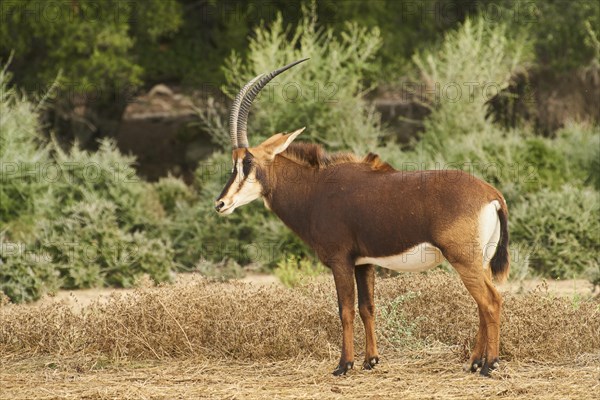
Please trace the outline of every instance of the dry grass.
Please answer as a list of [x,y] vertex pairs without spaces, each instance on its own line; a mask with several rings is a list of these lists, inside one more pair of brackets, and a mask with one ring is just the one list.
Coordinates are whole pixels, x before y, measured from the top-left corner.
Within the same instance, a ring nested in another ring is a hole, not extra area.
[[[60,355],[65,356],[90,355],[112,359],[142,360],[198,357],[211,359],[260,360],[276,361],[297,357],[325,358],[338,352],[341,335],[334,288],[331,282],[314,282],[296,289],[269,287],[258,288],[243,283],[216,283],[198,279],[189,282],[155,288],[147,287],[127,293],[115,293],[107,301],[91,303],[78,311],[61,302],[44,303],[40,306],[6,305],[0,307],[0,356]],[[462,346],[462,356],[466,359],[477,325],[476,306],[460,281],[452,274],[436,272],[428,274],[412,274],[378,281],[376,303],[382,313],[378,319],[378,333],[383,352],[436,343]],[[501,355],[506,360],[567,361],[581,354],[600,352],[600,303],[596,300],[578,300],[556,297],[541,290],[523,295],[506,294],[503,318]],[[357,350],[363,347],[362,329],[357,317]],[[394,303],[397,313],[389,312]]]

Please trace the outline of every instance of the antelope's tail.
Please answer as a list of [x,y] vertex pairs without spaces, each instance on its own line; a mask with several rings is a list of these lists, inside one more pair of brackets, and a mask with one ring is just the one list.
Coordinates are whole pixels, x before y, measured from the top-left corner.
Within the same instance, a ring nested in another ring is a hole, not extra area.
[[509,274],[510,267],[509,244],[508,219],[508,211],[505,200],[502,197],[499,201],[500,207],[497,212],[499,217],[501,233],[499,243],[495,253],[490,262],[492,273],[498,282],[502,282],[505,281]]

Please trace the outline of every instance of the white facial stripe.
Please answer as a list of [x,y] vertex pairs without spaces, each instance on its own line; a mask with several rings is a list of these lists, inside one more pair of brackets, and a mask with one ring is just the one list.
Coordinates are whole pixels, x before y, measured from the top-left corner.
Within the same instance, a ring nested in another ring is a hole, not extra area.
[[237,163],[237,168],[238,178],[240,183],[244,180],[243,163],[243,159],[238,159],[236,165]]

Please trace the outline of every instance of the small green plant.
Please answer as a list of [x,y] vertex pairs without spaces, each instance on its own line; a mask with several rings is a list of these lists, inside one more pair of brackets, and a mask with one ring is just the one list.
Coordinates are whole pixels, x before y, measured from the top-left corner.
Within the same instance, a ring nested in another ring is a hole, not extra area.
[[303,283],[307,280],[321,275],[327,271],[326,267],[319,263],[309,259],[303,258],[302,259],[294,255],[288,255],[284,260],[280,261],[274,271],[275,274],[284,285],[288,287],[295,287]]
[[197,265],[195,270],[204,276],[220,281],[227,281],[233,279],[239,279],[244,277],[245,273],[242,267],[232,258],[227,257],[218,262],[213,262],[206,260],[200,260]]
[[15,87],[10,86],[11,77],[7,71],[8,63],[0,72],[0,222],[4,230],[9,223],[15,227],[22,225],[18,219],[34,219],[34,215],[44,208],[46,199],[40,199],[50,186],[49,181],[39,179],[40,173],[50,167],[49,151],[42,138],[38,133],[40,129],[35,105],[17,91]]
[[391,344],[407,347],[413,347],[420,342],[415,335],[421,319],[409,321],[402,308],[405,303],[420,296],[421,292],[414,292],[410,291],[405,294],[398,296],[379,309],[380,332]]

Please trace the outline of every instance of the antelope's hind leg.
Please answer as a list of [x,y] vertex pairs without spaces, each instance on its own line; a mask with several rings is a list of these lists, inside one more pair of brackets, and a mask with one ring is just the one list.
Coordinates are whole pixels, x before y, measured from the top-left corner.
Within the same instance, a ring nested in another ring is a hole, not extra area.
[[468,363],[465,367],[465,371],[476,372],[479,368],[483,366],[483,362],[485,357],[485,353],[487,344],[487,331],[483,314],[481,310],[478,305],[479,323],[479,328],[475,340],[475,345],[474,347]]
[[374,293],[375,269],[373,265],[362,265],[355,267],[355,276],[357,285],[358,293],[359,312],[364,325],[366,341],[365,356],[363,364],[363,369],[370,370],[379,362],[379,358],[377,348],[375,330],[375,323],[374,316],[375,312]]
[[500,319],[502,304],[502,299],[499,293],[494,286],[488,273],[484,270],[479,262],[473,263],[453,263],[468,291],[476,301],[479,311],[480,325],[475,347],[470,358],[471,367],[471,371],[475,372],[480,365],[481,367],[480,375],[489,376],[490,371],[499,366],[499,351]]

